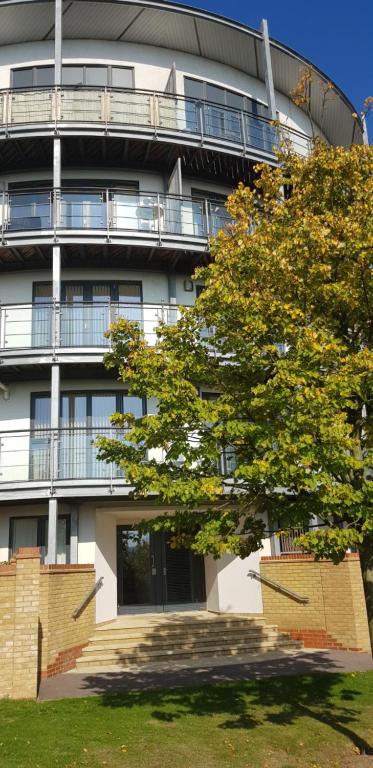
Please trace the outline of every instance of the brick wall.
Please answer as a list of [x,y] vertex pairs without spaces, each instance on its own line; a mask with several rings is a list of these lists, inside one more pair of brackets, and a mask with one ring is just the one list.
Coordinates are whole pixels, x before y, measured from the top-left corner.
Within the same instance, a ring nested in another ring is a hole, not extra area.
[[77,618],[72,617],[73,612],[78,606],[84,597],[94,587],[95,577],[93,566],[70,565],[66,566],[41,566],[41,586],[40,593],[41,599],[40,618],[42,637],[42,648],[41,671],[42,676],[50,676],[74,667],[75,660],[91,634],[95,623],[95,600],[91,600]]
[[289,632],[294,638],[303,640],[305,647],[332,648],[365,651],[370,651],[370,643],[362,579],[358,554],[350,553],[338,567],[327,559],[317,562],[310,556],[300,554],[271,557],[262,557],[260,568],[262,575],[277,582],[291,590],[311,599],[308,604],[302,604],[268,585],[262,584],[264,616],[268,622],[277,624],[279,629]]
[[15,599],[15,591],[16,573],[15,564],[0,566],[0,696],[12,696],[12,674],[14,637]]
[[72,615],[95,584],[95,574],[93,565],[69,565],[41,566],[39,550],[34,548],[19,549],[13,562],[0,568],[0,697],[25,698],[36,698],[40,676],[50,676],[73,667],[76,659],[92,633],[95,622],[95,597],[85,604],[76,619]]

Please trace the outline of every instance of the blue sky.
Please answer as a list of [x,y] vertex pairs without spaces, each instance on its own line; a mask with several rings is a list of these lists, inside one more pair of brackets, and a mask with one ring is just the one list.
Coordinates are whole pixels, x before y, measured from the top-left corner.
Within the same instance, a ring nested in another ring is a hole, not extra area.
[[[373,95],[373,0],[314,0],[310,2],[287,0],[256,0],[252,2],[244,0],[183,0],[187,4],[224,15],[258,29],[262,17],[267,18],[270,35],[293,48],[313,62],[341,87],[359,112],[365,97]],[[372,141],[373,121],[372,116],[369,121],[370,140]]]

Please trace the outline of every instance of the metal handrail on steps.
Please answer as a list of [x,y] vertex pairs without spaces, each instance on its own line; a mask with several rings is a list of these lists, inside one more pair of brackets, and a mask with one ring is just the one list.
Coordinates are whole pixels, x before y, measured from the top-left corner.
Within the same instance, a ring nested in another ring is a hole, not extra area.
[[298,602],[303,604],[307,604],[310,602],[310,598],[307,596],[303,596],[289,589],[278,582],[264,576],[255,570],[249,570],[247,575],[262,582],[275,589],[290,597]]
[[79,605],[72,614],[72,618],[74,619],[78,618],[86,606],[90,601],[94,597],[98,591],[103,585],[104,578],[105,577],[101,576],[94,585],[85,596]]

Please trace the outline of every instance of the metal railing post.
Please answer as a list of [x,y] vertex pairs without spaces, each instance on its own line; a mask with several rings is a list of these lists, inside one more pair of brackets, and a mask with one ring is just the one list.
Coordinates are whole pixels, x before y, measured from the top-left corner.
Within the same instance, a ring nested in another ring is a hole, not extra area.
[[6,310],[2,307],[0,302],[0,348],[3,349],[5,348],[6,332]]
[[10,91],[6,91],[5,95],[4,96],[4,125],[5,135],[8,136],[9,134],[9,127],[11,116],[11,101],[12,97]]
[[158,109],[159,105],[158,100],[158,96],[157,94],[153,92],[152,96],[153,112],[153,120],[154,134],[154,138],[157,139],[158,137],[157,131],[159,110]]
[[246,153],[246,132],[245,117],[243,111],[241,111],[240,114],[240,125],[242,137],[243,150],[243,154],[245,157]]
[[204,115],[203,104],[202,102],[198,102],[198,109],[200,126],[201,146],[203,146],[204,140]]
[[6,193],[4,187],[2,193],[1,214],[1,242],[4,244],[5,221],[6,202]]
[[157,193],[157,209],[158,229],[158,237],[159,245],[163,244],[162,243],[161,230],[161,214],[160,199],[160,195],[161,194]]
[[109,191],[110,190],[106,189],[104,194],[106,195],[105,199],[106,215],[106,223],[107,237],[107,241],[110,242],[110,208],[109,195]]
[[213,233],[210,231],[211,224],[210,219],[209,202],[206,198],[204,201],[204,205],[205,211],[204,210],[205,216],[206,235],[208,238],[208,236]]

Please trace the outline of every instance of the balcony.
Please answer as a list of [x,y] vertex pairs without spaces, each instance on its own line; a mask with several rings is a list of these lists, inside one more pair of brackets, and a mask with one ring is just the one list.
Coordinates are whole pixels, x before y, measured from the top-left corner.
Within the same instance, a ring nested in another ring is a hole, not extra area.
[[[8,431],[0,433],[0,499],[49,497],[51,493],[62,496],[88,495],[113,493],[117,490],[126,496],[131,488],[120,467],[113,463],[107,463],[98,459],[95,442],[98,436],[121,440],[125,439],[126,430],[108,426],[69,426],[54,430],[48,427],[29,430]],[[221,459],[214,470],[223,476],[234,471],[235,463],[234,450],[231,448],[222,450]],[[160,462],[164,461],[163,450],[153,448],[151,455]]]
[[273,158],[274,151],[283,137],[289,139],[294,149],[302,155],[308,154],[310,147],[309,137],[284,125],[278,128],[267,119],[251,113],[225,107],[214,103],[171,94],[141,90],[100,87],[66,86],[24,89],[12,89],[0,91],[0,133],[5,137],[32,135],[51,135],[56,133],[64,135],[95,133],[101,135],[120,136],[151,139],[214,149],[255,158]]
[[57,429],[43,428],[2,433],[0,447],[0,494],[3,498],[4,491],[24,486],[37,494],[44,490],[46,496],[53,487],[68,488],[68,495],[72,495],[79,486],[98,486],[111,487],[115,484],[126,485],[122,470],[114,464],[108,464],[97,459],[97,449],[93,443],[99,435],[122,439],[125,431],[109,427],[95,427],[76,427]]
[[92,354],[101,361],[102,355],[110,346],[110,338],[104,336],[111,324],[121,317],[139,323],[149,344],[154,344],[156,339],[156,329],[161,321],[171,326],[176,322],[180,314],[179,307],[175,305],[140,303],[108,302],[50,302],[43,303],[4,305],[0,306],[0,353],[3,363],[19,363],[36,361],[38,357],[47,360],[48,356],[58,357],[62,360],[67,356],[75,356],[86,362]]
[[64,189],[16,190],[3,194],[1,219],[2,235],[2,244],[8,246],[29,243],[104,243],[138,244],[150,246],[205,251],[208,246],[208,238],[227,226],[232,221],[223,204],[219,201],[194,197],[182,197],[173,195],[131,191],[119,189],[90,187],[86,189]]

